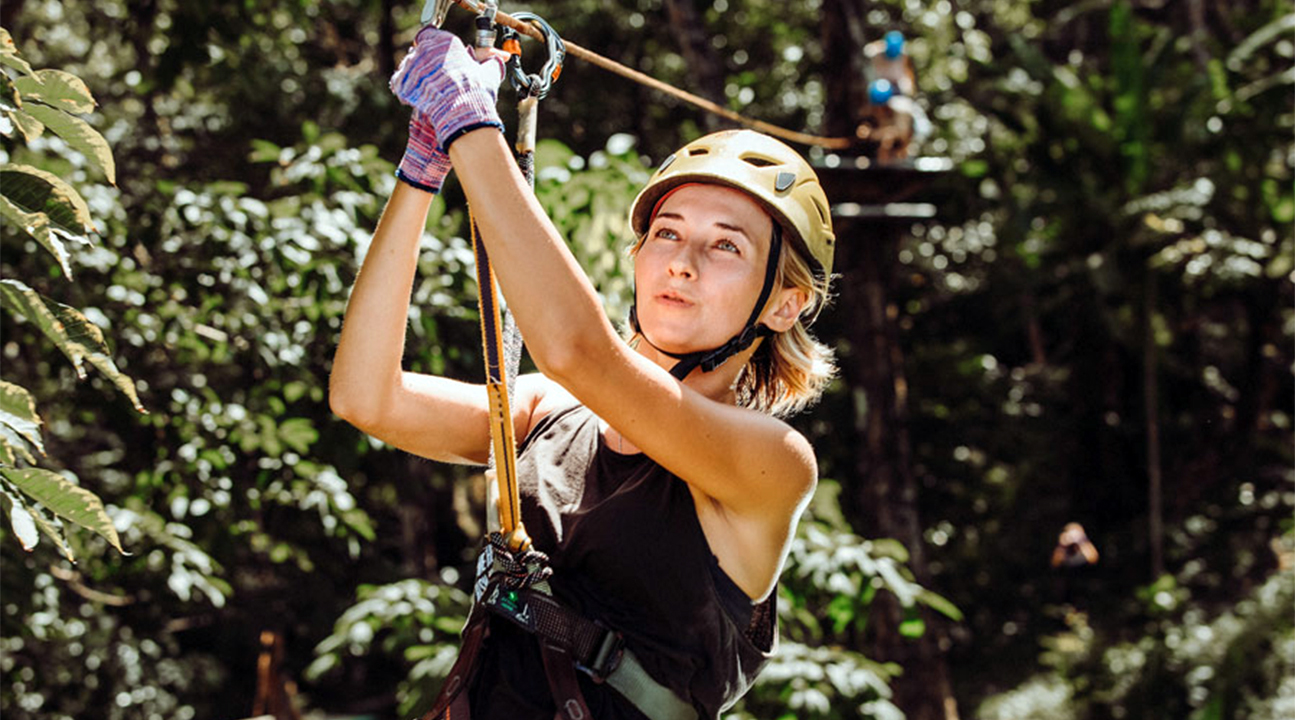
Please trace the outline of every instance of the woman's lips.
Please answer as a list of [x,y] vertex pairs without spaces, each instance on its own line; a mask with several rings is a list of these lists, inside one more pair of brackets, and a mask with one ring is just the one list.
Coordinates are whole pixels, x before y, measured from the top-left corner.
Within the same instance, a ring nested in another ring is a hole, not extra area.
[[666,291],[657,294],[655,298],[658,302],[669,306],[683,308],[690,307],[695,304],[685,297],[670,291]]

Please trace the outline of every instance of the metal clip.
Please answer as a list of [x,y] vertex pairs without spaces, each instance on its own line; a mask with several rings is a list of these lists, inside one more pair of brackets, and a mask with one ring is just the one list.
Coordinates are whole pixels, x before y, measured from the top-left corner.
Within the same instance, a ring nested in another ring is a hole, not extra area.
[[475,46],[479,48],[494,48],[496,37],[496,24],[495,20],[498,10],[498,0],[485,0],[481,3],[479,12],[475,19],[476,33]]
[[425,0],[424,6],[421,15],[421,22],[424,26],[430,24],[438,28],[441,27],[448,13],[450,6],[454,4],[454,0]]
[[524,96],[529,95],[542,99],[547,95],[552,85],[560,76],[566,52],[565,44],[549,24],[537,15],[529,12],[520,12],[512,14],[515,19],[529,22],[538,29],[544,38],[548,52],[548,59],[539,74],[527,74],[521,69],[519,33],[511,28],[505,27],[502,31],[504,42],[504,48],[510,52],[507,68],[511,84],[518,93]]
[[595,683],[601,683],[616,670],[620,664],[624,649],[624,642],[622,634],[604,627],[604,634],[600,643],[587,665],[577,662],[575,667],[591,677]]

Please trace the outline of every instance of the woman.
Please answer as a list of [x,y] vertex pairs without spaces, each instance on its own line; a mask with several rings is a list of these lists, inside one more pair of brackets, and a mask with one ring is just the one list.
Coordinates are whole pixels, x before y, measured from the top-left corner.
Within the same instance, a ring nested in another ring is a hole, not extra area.
[[392,80],[393,91],[414,109],[409,146],[397,174],[401,178],[381,219],[350,299],[330,385],[332,408],[360,429],[417,455],[450,462],[485,464],[490,443],[484,386],[401,371],[405,325],[419,242],[430,201],[452,164],[470,201],[495,272],[540,373],[518,378],[512,421],[521,443],[518,468],[523,520],[537,548],[551,557],[553,597],[614,639],[615,656],[605,667],[580,667],[576,700],[553,699],[569,667],[554,669],[546,644],[494,617],[463,699],[474,718],[696,718],[714,718],[744,693],[775,645],[773,591],[798,519],[815,486],[817,467],[810,443],[779,418],[814,401],[832,373],[830,354],[804,328],[825,300],[834,240],[825,197],[809,164],[780,142],[751,131],[722,132],[694,141],[662,165],[633,205],[636,302],[628,344],[606,319],[595,291],[517,171],[494,107],[503,64],[497,52],[478,60],[452,35],[426,28]]

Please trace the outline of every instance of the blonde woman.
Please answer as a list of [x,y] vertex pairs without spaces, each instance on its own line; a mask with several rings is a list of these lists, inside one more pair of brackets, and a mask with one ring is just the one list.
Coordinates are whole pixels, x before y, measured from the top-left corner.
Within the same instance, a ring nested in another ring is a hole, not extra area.
[[537,635],[494,615],[465,631],[464,656],[442,695],[443,718],[625,718],[662,720],[715,718],[746,691],[776,644],[774,591],[796,523],[816,484],[817,462],[808,440],[780,419],[816,400],[832,372],[831,355],[805,329],[826,299],[834,242],[827,201],[812,169],[796,152],[772,138],[748,130],[717,133],[692,142],[662,164],[633,204],[635,304],[629,343],[608,322],[593,287],[517,171],[494,107],[503,64],[496,53],[478,58],[451,35],[427,27],[392,80],[392,89],[414,109],[408,152],[350,298],[330,384],[334,411],[369,434],[425,458],[484,465],[490,445],[486,391],[482,385],[402,371],[401,358],[418,245],[432,197],[452,165],[470,201],[494,270],[540,373],[519,378],[512,402],[523,524],[551,567],[552,627]]

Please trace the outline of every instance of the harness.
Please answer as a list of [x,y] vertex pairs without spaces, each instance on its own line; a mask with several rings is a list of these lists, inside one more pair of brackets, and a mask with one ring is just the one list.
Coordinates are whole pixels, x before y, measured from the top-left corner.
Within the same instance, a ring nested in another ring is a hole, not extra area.
[[608,684],[651,720],[698,720],[696,708],[653,679],[626,645],[620,632],[582,616],[553,597],[548,581],[553,572],[546,554],[535,550],[511,551],[503,533],[489,533],[479,556],[473,605],[463,632],[460,653],[432,707],[423,720],[453,720],[471,718],[471,705],[467,689],[479,666],[481,650],[490,635],[490,615],[502,618],[537,637],[547,681],[557,709],[555,720],[592,720],[592,715],[584,699],[576,673],[581,672],[600,684]]
[[[696,708],[653,679],[625,644],[621,633],[572,610],[554,597],[548,581],[553,572],[547,555],[534,549],[522,523],[516,475],[516,450],[508,398],[519,367],[522,340],[511,314],[501,323],[500,295],[475,221],[471,224],[476,265],[492,439],[490,460],[499,484],[499,530],[488,534],[479,553],[473,603],[463,631],[460,652],[425,720],[470,720],[472,713],[468,689],[479,668],[482,648],[489,638],[492,614],[508,621],[537,638],[547,681],[557,709],[555,720],[593,720],[575,673],[585,673],[596,683],[609,685],[651,720],[698,720]],[[544,97],[560,73],[565,51],[561,38],[541,18],[529,13],[516,13],[543,34],[550,56],[541,74],[525,74],[520,67],[520,44],[516,30],[505,29],[503,46],[512,56],[506,66],[513,86],[518,92],[520,121],[516,147],[519,166],[533,189],[534,173],[535,120],[538,100]],[[476,20],[477,47],[492,47],[495,42],[495,0],[486,0]],[[422,21],[440,25],[451,0],[427,0]]]

